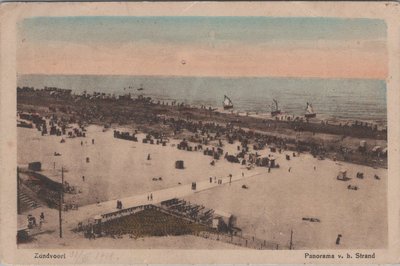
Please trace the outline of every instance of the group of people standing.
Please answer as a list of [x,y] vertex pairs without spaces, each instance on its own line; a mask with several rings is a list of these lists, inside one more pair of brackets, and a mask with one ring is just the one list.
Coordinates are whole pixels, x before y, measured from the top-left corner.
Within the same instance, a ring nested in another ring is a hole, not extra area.
[[44,224],[44,219],[45,217],[43,212],[41,212],[40,216],[39,225],[38,225],[36,221],[36,217],[34,217],[34,216],[30,214],[27,216],[28,224],[28,228],[31,229],[38,226],[40,227],[38,228],[41,229],[43,222]]
[[149,201],[152,201],[153,200],[153,196],[151,192],[147,197],[148,202]]

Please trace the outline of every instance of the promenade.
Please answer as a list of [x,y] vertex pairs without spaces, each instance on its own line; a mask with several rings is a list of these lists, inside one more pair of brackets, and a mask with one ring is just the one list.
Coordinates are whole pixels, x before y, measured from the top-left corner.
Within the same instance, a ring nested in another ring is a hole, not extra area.
[[[84,206],[75,211],[71,211],[64,214],[64,219],[67,223],[69,229],[73,229],[80,222],[84,222],[97,216],[117,211],[116,205],[118,200],[122,202],[123,209],[125,209],[148,204],[157,204],[163,201],[175,198],[182,198],[196,193],[214,188],[242,180],[245,178],[257,176],[263,173],[259,172],[243,173],[243,175],[237,175],[235,176],[216,179],[216,183],[213,178],[211,184],[209,177],[207,180],[196,182],[196,189],[192,190],[192,184],[185,184],[155,191],[149,191],[148,193],[112,200]],[[150,195],[152,196],[152,200],[149,199]],[[218,184],[218,179],[221,182]]]

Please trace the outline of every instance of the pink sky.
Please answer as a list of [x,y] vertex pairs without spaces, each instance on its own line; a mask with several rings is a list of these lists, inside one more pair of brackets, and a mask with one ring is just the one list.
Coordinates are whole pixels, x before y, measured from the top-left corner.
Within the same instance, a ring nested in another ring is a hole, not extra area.
[[166,45],[144,42],[100,45],[80,44],[52,41],[22,43],[18,50],[18,64],[17,68],[19,74],[77,74],[116,75],[163,75],[186,76],[255,76],[288,77],[352,78],[385,79],[388,71],[385,42],[380,40],[360,41],[313,41],[275,42],[250,46],[244,46],[239,43],[232,42],[220,44],[216,47],[210,44],[188,45],[182,44]]

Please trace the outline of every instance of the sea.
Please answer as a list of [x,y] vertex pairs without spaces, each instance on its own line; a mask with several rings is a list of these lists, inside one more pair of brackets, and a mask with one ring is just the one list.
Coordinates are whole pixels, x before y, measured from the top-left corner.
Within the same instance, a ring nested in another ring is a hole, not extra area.
[[202,105],[216,107],[221,107],[225,94],[231,99],[234,105],[234,111],[254,113],[269,113],[274,99],[278,101],[279,107],[284,113],[294,115],[303,115],[308,102],[312,104],[315,111],[320,118],[329,119],[358,120],[374,122],[380,124],[387,124],[386,84],[385,80],[361,79],[334,79],[300,78],[243,77],[191,77],[169,76],[128,76],[106,75],[18,75],[17,86],[26,86],[38,88],[55,87],[66,89],[71,89],[74,93],[79,94],[85,92],[103,92],[118,95],[130,94],[134,97],[141,95],[162,101],[175,101],[198,106]]

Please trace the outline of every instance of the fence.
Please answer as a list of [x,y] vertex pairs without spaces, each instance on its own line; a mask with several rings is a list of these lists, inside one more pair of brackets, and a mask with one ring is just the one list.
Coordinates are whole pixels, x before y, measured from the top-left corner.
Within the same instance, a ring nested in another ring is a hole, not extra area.
[[288,246],[280,245],[277,243],[252,237],[246,236],[231,235],[227,234],[217,233],[202,231],[193,235],[204,238],[209,239],[239,246],[251,249],[266,250],[275,250],[280,249],[284,250],[289,248]]

